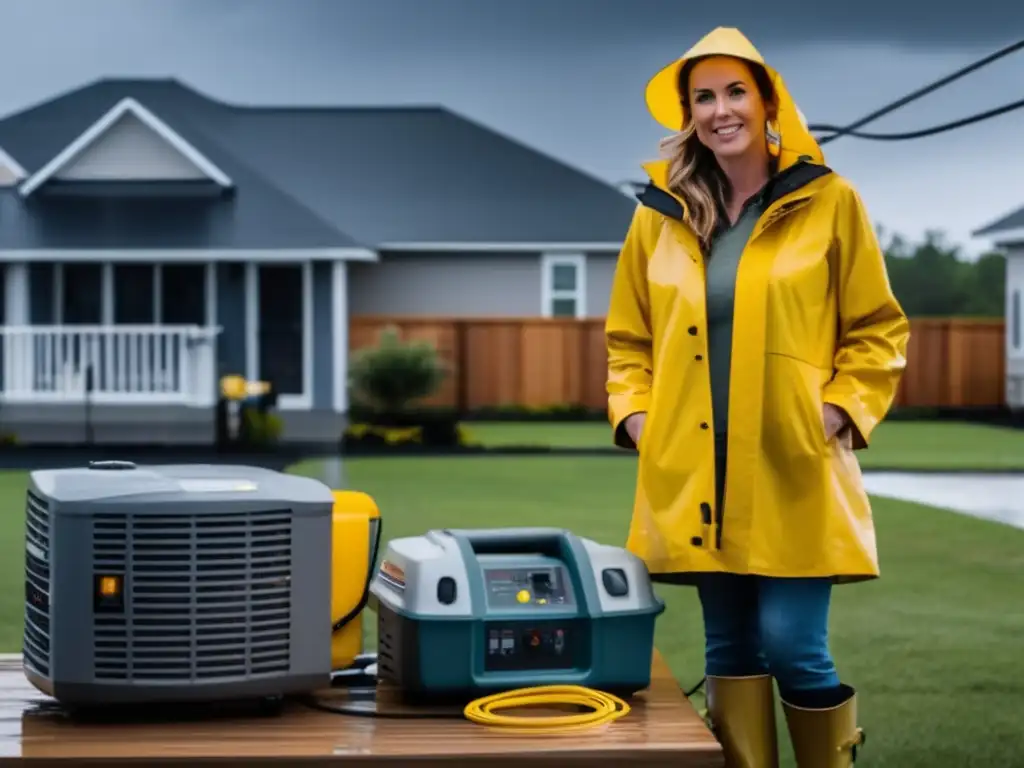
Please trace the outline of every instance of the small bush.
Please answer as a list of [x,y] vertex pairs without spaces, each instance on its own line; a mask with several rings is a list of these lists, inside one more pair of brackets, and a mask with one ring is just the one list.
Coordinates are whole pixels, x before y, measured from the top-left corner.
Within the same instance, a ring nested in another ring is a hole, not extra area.
[[271,412],[263,412],[251,407],[243,409],[240,443],[256,446],[265,446],[273,444],[278,441],[283,430],[283,422],[280,416]]
[[447,371],[435,347],[427,341],[402,341],[396,327],[389,327],[382,331],[377,346],[359,350],[352,355],[349,368],[349,383],[352,400],[363,404],[379,413],[396,414],[405,411],[411,403],[435,394],[442,383]]

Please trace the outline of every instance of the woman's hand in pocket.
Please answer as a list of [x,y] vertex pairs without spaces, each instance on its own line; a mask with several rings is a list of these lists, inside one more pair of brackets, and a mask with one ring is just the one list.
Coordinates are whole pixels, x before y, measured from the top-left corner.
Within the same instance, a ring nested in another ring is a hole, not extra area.
[[635,445],[639,446],[642,432],[644,428],[647,414],[644,412],[637,412],[626,418],[625,427],[627,433]]
[[844,429],[849,425],[850,420],[847,414],[840,408],[830,403],[826,403],[823,407],[823,418],[826,442],[830,441]]

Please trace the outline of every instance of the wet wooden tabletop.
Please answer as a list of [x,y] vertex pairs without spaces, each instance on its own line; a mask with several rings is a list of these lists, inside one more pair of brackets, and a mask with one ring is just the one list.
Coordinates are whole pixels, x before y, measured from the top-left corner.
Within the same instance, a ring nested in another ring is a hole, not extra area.
[[[377,719],[321,711],[298,701],[290,703],[278,714],[237,713],[201,714],[198,707],[173,719],[106,719],[95,721],[72,718],[26,680],[19,661],[0,661],[0,765],[156,765],[170,762],[200,766],[280,764],[309,765],[343,764],[350,766],[391,765],[438,766],[452,762],[464,766],[558,766],[562,768],[602,765],[627,760],[633,765],[681,768],[721,768],[724,764],[719,745],[681,691],[664,660],[655,653],[651,688],[630,700],[632,711],[616,722],[573,733],[551,734],[509,733],[479,725],[459,717],[458,710],[426,710],[449,718]],[[387,695],[365,705],[398,715],[403,707],[387,701]],[[320,698],[330,706],[347,701],[345,692],[333,689]]]

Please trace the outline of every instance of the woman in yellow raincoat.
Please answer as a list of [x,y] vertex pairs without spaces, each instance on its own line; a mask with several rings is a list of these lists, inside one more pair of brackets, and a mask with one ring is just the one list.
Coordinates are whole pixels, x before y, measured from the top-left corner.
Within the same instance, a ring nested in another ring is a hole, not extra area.
[[867,446],[894,398],[905,363],[909,324],[891,290],[882,253],[860,198],[849,183],[825,165],[822,153],[778,74],[738,30],[719,27],[649,81],[646,100],[653,117],[674,133],[664,143],[666,159],[645,166],[651,180],[642,194],[617,264],[606,326],[609,408],[615,443],[639,453],[637,488],[627,547],[643,559],[656,580],[696,585],[704,616],[709,716],[731,767],[758,768],[778,765],[772,679],[776,680],[800,768],[850,766],[863,735],[856,723],[855,689],[840,680],[828,646],[827,627],[831,586],[879,576],[873,517],[853,451]]

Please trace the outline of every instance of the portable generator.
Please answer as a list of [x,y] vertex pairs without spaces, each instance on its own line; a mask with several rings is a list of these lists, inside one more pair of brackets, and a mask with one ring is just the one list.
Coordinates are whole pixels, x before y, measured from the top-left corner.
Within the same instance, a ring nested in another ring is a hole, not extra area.
[[370,496],[353,491],[333,491],[315,479],[245,466],[187,465],[141,467],[130,462],[101,461],[82,468],[31,472],[26,511],[26,565],[23,655],[25,675],[34,686],[63,703],[82,706],[128,703],[272,698],[329,687],[332,670],[348,666],[362,649],[362,617],[380,533],[379,513]]
[[465,699],[524,687],[554,685],[586,686],[625,697],[650,686],[655,622],[665,604],[655,594],[644,562],[624,549],[599,544],[563,530],[543,528],[433,530],[422,536],[391,540],[371,584],[371,605],[378,614],[377,675],[400,690],[409,699]]

